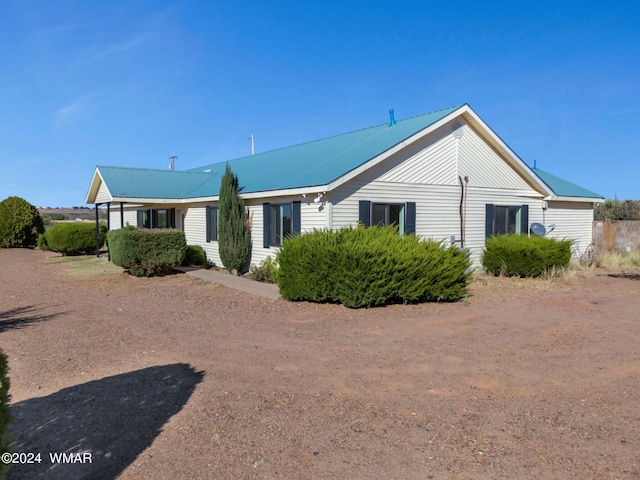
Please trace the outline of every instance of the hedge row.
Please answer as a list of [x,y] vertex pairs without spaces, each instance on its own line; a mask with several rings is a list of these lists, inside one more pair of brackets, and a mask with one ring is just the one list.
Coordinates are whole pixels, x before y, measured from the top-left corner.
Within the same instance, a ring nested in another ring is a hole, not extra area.
[[107,237],[111,260],[115,264],[128,270],[130,274],[137,276],[143,276],[164,275],[170,273],[175,266],[180,265],[186,254],[187,247],[184,231],[161,229],[157,230],[139,229],[132,227],[126,227],[121,229],[109,231]]
[[[59,252],[66,256],[90,254],[95,253],[96,247],[96,227],[95,223],[74,222],[57,224],[38,237],[38,247],[42,250],[47,250]],[[102,246],[105,242],[107,231],[107,225],[103,223],[99,223],[99,245]]]
[[568,266],[571,260],[571,248],[574,240],[559,240],[545,237],[520,235],[500,235],[487,239],[486,248],[482,257],[482,265],[489,272],[495,275],[501,275],[525,277],[539,277],[543,272],[552,268],[563,268]]
[[[10,381],[7,375],[8,371],[7,356],[0,348],[0,453],[9,452],[11,451],[11,444],[8,432],[8,427],[12,418],[9,406],[10,397],[9,392]],[[3,479],[9,466],[3,462],[0,462],[0,479]]]
[[415,303],[429,301],[454,301],[464,297],[470,277],[470,263],[468,253],[455,246],[445,248],[442,243],[431,240],[422,240],[413,235],[399,236],[396,227],[345,228],[338,231],[318,231],[287,238],[277,257],[279,268],[277,279],[281,295],[287,300],[302,300],[318,302],[337,302],[351,308],[371,307],[394,303]]

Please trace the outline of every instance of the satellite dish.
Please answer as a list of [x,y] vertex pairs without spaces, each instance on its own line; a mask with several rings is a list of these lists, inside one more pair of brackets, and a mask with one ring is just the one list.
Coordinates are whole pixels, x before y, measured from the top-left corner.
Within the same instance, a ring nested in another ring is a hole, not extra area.
[[530,227],[530,232],[537,236],[544,236],[546,233],[546,229],[543,224],[537,223],[532,223]]

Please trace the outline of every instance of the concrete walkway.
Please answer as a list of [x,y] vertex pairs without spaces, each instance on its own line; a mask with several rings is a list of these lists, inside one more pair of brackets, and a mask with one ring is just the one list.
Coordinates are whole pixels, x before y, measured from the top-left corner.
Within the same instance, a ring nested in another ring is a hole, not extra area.
[[202,280],[209,281],[252,294],[273,300],[277,300],[281,298],[277,284],[272,284],[259,282],[243,277],[236,276],[211,269],[202,269],[194,267],[183,267],[181,266],[174,269],[193,276]]

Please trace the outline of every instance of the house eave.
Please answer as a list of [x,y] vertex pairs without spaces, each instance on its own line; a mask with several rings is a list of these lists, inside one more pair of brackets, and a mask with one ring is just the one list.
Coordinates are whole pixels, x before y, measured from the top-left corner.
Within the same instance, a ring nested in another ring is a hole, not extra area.
[[[104,181],[99,171],[99,168],[96,168],[93,175],[91,183],[85,199],[85,204],[94,204],[100,188],[100,186]],[[109,191],[110,199],[112,197]],[[105,203],[104,201],[99,203]],[[108,185],[107,190],[108,192]]]
[[462,116],[475,128],[480,132],[485,139],[501,156],[507,160],[512,167],[536,189],[544,195],[552,196],[554,193],[551,189],[497,134],[466,104],[460,108],[463,111],[456,111],[451,113]]
[[594,204],[598,203],[602,203],[606,200],[603,198],[586,197],[564,196],[551,195],[543,199],[549,201],[563,202],[586,203],[592,203]]
[[469,106],[465,105],[450,113],[446,116],[402,141],[384,152],[367,161],[350,171],[335,179],[327,185],[326,191],[333,190],[356,177],[366,171],[374,167],[405,148],[410,145],[445,125],[453,119],[460,115],[463,110]]

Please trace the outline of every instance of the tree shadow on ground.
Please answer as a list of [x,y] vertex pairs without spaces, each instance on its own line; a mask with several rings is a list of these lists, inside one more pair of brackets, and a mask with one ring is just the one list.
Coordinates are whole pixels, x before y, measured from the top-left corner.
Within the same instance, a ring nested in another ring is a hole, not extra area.
[[629,273],[621,273],[619,274],[608,274],[609,277],[616,278],[620,278],[632,280],[640,280],[640,274],[634,273],[635,274]]
[[[59,315],[61,313],[56,313],[44,314],[44,307],[30,306],[23,307],[18,307],[4,311],[0,311],[0,333],[10,329],[18,329],[24,326],[35,323],[48,320]],[[48,308],[52,306],[47,306]]]
[[[11,407],[14,418],[12,429],[16,452],[41,453],[41,463],[14,465],[9,469],[7,480],[47,478],[45,479],[84,479],[109,480],[114,479],[148,447],[160,433],[164,424],[183,408],[204,375],[184,363],[153,367],[105,378],[64,389],[45,397],[35,398],[17,403]],[[91,452],[92,463],[52,463],[49,454],[56,452],[78,453]]]

